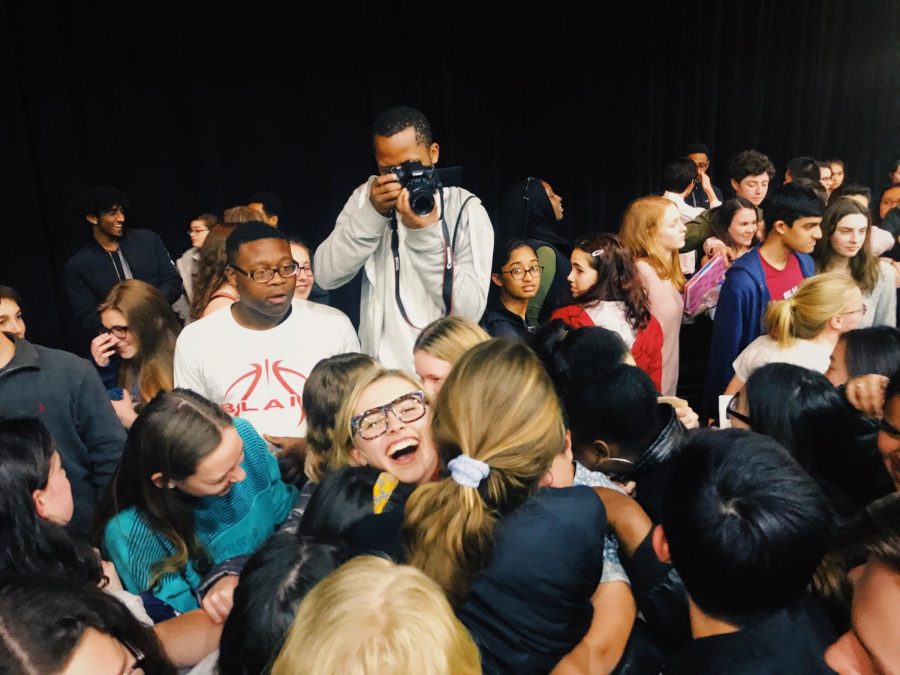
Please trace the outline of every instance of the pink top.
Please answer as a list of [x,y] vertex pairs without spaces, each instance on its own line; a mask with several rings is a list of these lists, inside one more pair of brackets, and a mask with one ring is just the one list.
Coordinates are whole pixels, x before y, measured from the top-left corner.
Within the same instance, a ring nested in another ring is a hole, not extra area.
[[679,369],[679,338],[684,306],[682,294],[675,287],[671,280],[661,280],[650,264],[643,260],[636,260],[636,267],[648,295],[651,313],[661,325],[663,334],[661,393],[668,396],[676,394]]

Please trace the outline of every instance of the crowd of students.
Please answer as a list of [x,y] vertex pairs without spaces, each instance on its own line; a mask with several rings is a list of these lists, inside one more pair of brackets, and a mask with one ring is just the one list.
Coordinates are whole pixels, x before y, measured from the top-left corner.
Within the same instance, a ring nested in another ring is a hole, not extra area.
[[[75,201],[95,235],[65,268],[76,322],[90,334],[91,361],[27,342],[24,320],[32,310],[9,286],[0,286],[0,669],[10,673],[660,673],[900,673],[900,341],[896,307],[900,168],[893,165],[879,210],[870,213],[868,188],[844,184],[843,162],[791,161],[785,185],[769,190],[775,167],[758,151],[742,151],[729,165],[733,199],[711,184],[708,149],[698,143],[663,168],[663,196],[639,196],[626,208],[617,235],[599,231],[569,243],[560,231],[564,203],[547,182],[530,177],[509,189],[493,222],[473,194],[441,184],[431,127],[419,111],[398,107],[381,113],[371,129],[378,173],[354,191],[319,251],[287,236],[281,200],[264,192],[219,216],[204,213],[190,223],[191,248],[174,265],[151,231],[125,229],[128,196],[112,187],[88,191]],[[709,341],[704,398],[687,401],[680,368],[684,340]],[[360,330],[327,302],[327,291],[363,274]],[[685,314],[685,286],[704,264],[728,269],[697,311]]]

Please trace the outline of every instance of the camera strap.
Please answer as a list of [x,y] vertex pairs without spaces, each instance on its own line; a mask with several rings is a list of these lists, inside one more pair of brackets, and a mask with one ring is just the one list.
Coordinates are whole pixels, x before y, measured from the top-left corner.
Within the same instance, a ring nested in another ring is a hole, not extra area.
[[[467,204],[475,195],[471,195],[464,200],[460,208],[456,221],[452,237],[448,229],[444,211],[443,187],[439,187],[438,192],[440,197],[441,211],[440,219],[442,232],[443,254],[443,273],[442,296],[444,308],[443,316],[450,315],[452,308],[452,297],[454,256],[456,237],[459,231],[463,213]],[[403,303],[400,290],[400,261],[398,224],[395,210],[391,218],[391,248],[394,266],[395,286],[395,299],[402,317],[407,324],[413,328],[420,331],[425,327],[417,327],[409,318]]]

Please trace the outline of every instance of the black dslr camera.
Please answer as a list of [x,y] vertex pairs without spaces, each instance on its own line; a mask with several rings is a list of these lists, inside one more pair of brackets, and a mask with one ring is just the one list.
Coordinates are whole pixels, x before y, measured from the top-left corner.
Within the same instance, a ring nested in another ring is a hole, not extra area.
[[395,174],[402,187],[406,188],[409,193],[411,209],[418,215],[423,216],[431,213],[435,206],[434,194],[439,188],[439,182],[434,166],[425,167],[419,161],[407,161],[400,165],[387,169],[386,172]]

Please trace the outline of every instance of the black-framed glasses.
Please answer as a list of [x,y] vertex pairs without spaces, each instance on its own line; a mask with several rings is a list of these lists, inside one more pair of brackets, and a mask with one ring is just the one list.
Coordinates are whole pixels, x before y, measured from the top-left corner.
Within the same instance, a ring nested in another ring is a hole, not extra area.
[[145,654],[139,649],[135,647],[128,642],[123,640],[120,640],[123,645],[135,660],[130,666],[128,666],[123,670],[122,675],[128,675],[143,668],[143,664],[146,658]]
[[528,274],[533,278],[538,278],[544,269],[544,266],[538,265],[534,265],[528,268],[515,267],[509,270],[501,270],[500,274],[508,274],[513,278],[517,280],[523,280]]
[[209,231],[209,228],[200,228],[194,229],[192,228],[187,230],[187,234],[189,235],[198,234]]
[[248,272],[239,268],[234,265],[229,265],[232,269],[247,276],[256,283],[266,283],[272,280],[277,272],[282,278],[289,278],[297,275],[300,267],[297,262],[292,262],[281,265],[276,268],[260,268]]
[[97,334],[111,334],[115,337],[119,339],[123,339],[126,337],[128,330],[128,325],[117,325],[115,326],[105,327],[101,327]]
[[312,275],[312,266],[308,264],[304,265],[298,265],[297,272],[297,276],[308,276]]
[[351,430],[365,440],[372,440],[384,434],[388,430],[389,424],[388,412],[392,413],[400,422],[410,423],[420,419],[426,414],[425,392],[418,390],[402,396],[384,405],[373,408],[351,418]]
[[733,418],[738,420],[749,426],[752,426],[749,416],[739,412],[735,408],[738,400],[737,396],[733,396],[728,403],[725,411],[726,417],[730,419]]

